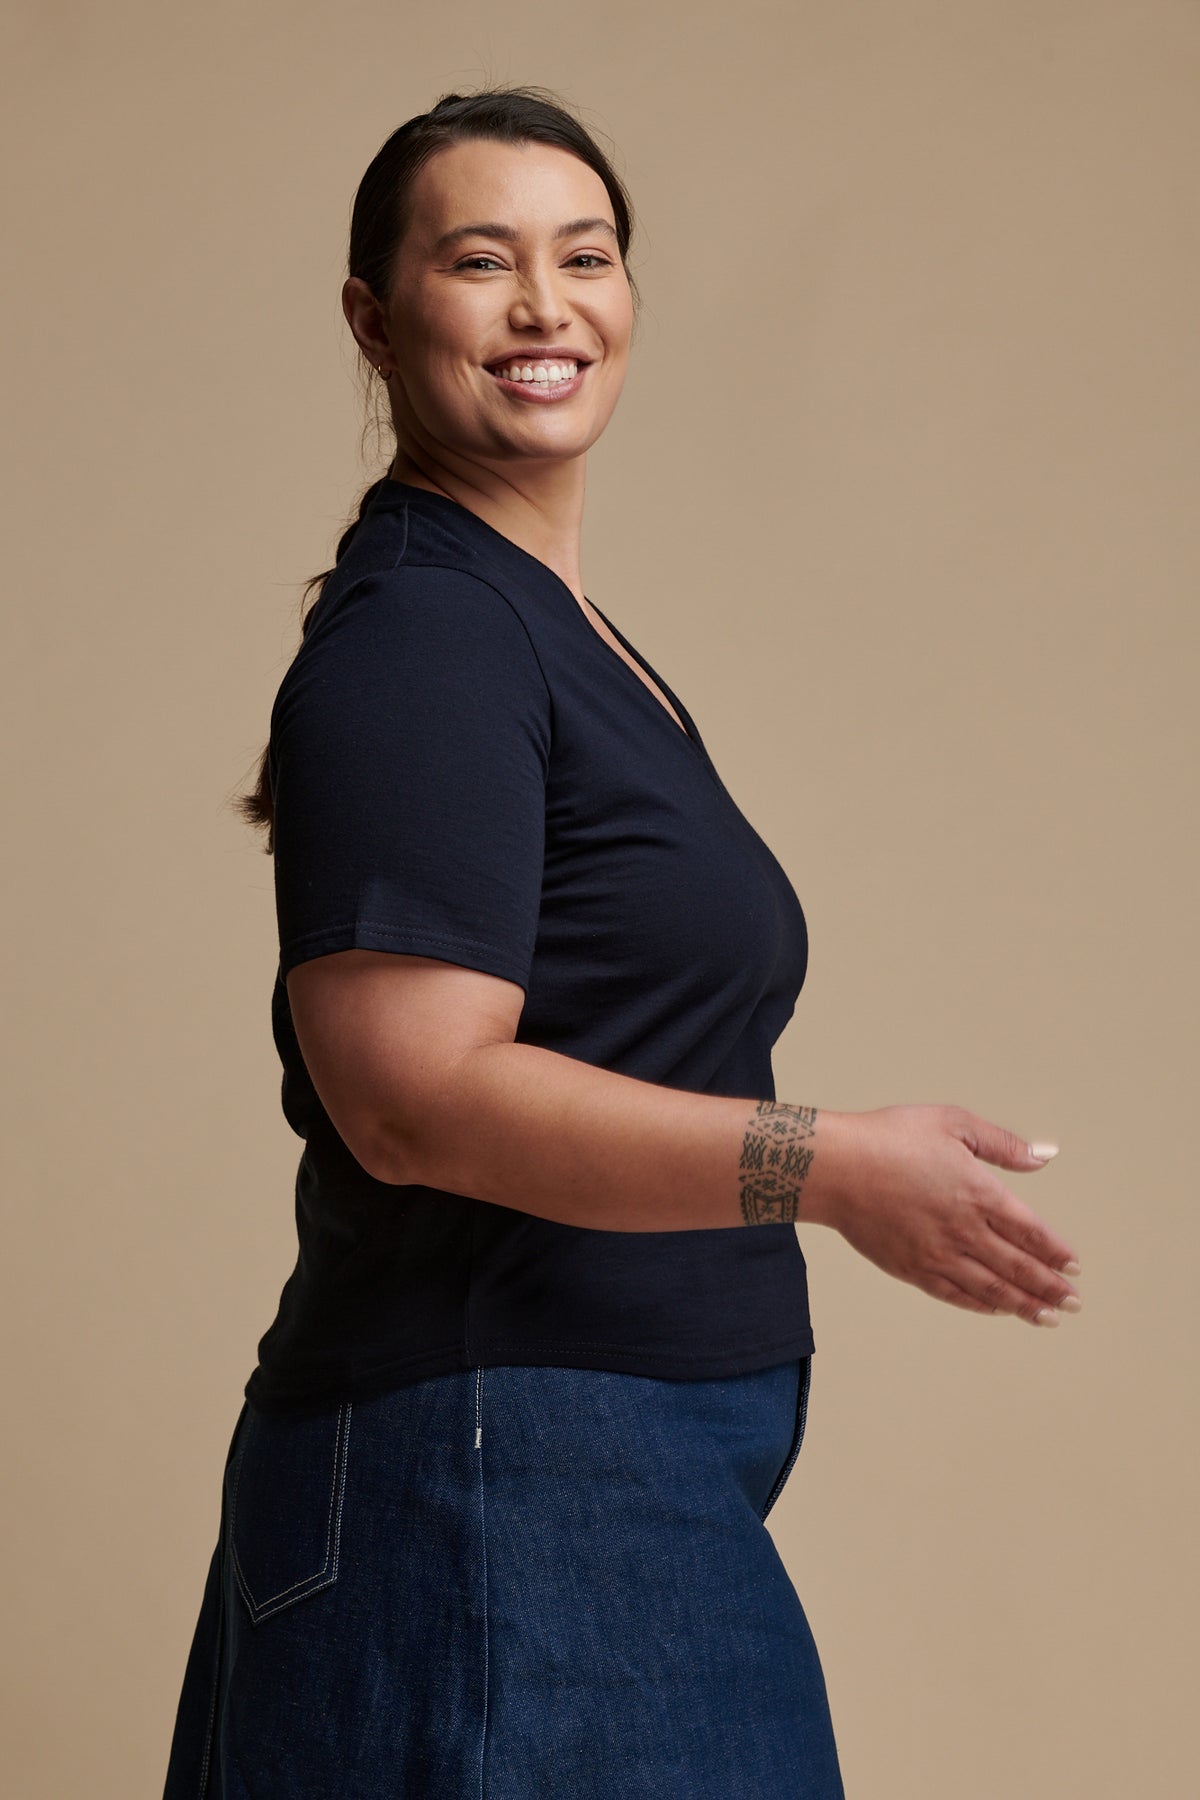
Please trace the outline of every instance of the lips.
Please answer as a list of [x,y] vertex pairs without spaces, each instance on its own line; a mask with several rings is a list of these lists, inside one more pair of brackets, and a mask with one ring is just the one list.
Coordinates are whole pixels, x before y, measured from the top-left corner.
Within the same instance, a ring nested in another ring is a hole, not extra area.
[[535,366],[539,363],[574,361],[580,368],[595,360],[575,350],[565,348],[552,351],[519,351],[493,359],[483,366],[492,373],[515,364]]
[[506,370],[514,365],[509,363],[489,372],[496,387],[518,400],[536,404],[551,404],[568,399],[579,391],[587,370],[587,364],[580,363],[571,377],[551,379],[543,374],[542,378],[520,379],[511,378]]

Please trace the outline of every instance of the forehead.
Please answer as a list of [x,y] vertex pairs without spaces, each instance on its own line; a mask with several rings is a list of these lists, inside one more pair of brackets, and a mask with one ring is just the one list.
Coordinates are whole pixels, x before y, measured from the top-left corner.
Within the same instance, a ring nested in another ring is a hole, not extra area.
[[551,231],[564,222],[587,213],[616,224],[607,191],[599,175],[570,151],[539,143],[514,144],[489,140],[467,140],[439,150],[421,167],[413,183],[411,230],[427,244],[454,227],[481,220],[503,223],[530,235]]

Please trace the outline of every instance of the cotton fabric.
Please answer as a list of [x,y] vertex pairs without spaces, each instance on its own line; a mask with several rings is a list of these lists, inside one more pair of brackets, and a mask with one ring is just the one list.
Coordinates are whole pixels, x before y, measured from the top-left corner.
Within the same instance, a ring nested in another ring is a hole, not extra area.
[[270,742],[279,956],[271,1008],[285,1116],[304,1142],[294,1189],[298,1256],[244,1392],[260,1411],[295,1412],[368,1396],[433,1375],[501,1364],[586,1367],[674,1379],[711,1379],[789,1362],[814,1350],[804,1257],[792,1223],[642,1233],[586,1229],[425,1186],[381,1183],[357,1163],[322,1107],[298,1050],[285,979],[301,961],[352,947],[436,957],[518,983],[525,996],[516,1039],[650,1082],[699,1093],[774,1099],[771,1050],[792,1013],[808,966],[807,922],[789,877],[727,790],[685,705],[603,612],[601,617],[674,705],[686,732],[598,632],[558,574],[451,498],[390,480],[378,490],[322,594],[272,707]]

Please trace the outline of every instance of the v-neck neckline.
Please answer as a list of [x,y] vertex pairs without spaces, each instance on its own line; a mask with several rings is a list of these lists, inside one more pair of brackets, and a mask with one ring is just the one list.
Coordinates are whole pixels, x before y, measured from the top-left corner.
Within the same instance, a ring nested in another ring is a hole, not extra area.
[[683,722],[684,730],[670,717],[669,712],[590,622],[572,593],[572,599],[584,624],[601,646],[645,695],[663,716],[671,731],[684,741],[699,758],[707,774],[721,793],[726,794],[727,790],[705,746],[691,714],[675,692],[595,602],[585,596],[615,636],[667,697]]
[[[688,739],[697,748],[702,749],[694,723],[680,701],[663,680],[595,602],[584,596],[617,639],[647,674],[674,708],[678,718],[674,721],[662,700],[648,689],[595,627],[580,606],[584,622],[603,646],[660,708],[676,732]],[[578,604],[576,597],[571,598]]]
[[411,504],[412,494],[435,503],[435,507],[450,507],[523,559],[531,563],[562,590],[583,627],[659,712],[672,732],[683,739],[700,761],[719,791],[727,793],[690,713],[666,682],[591,598],[584,596],[619,641],[667,698],[683,723],[683,730],[665,707],[589,620],[577,597],[559,573],[481,516],[450,496],[387,476],[384,487],[378,490],[374,498]]

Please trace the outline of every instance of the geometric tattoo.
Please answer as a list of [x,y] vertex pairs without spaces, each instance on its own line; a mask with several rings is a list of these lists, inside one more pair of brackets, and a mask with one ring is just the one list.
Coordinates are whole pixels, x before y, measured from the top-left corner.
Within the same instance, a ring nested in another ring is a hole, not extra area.
[[741,1205],[745,1223],[795,1223],[798,1213],[800,1192],[813,1158],[812,1140],[817,1116],[817,1108],[767,1100],[759,1101],[755,1115],[748,1125],[740,1159]]

